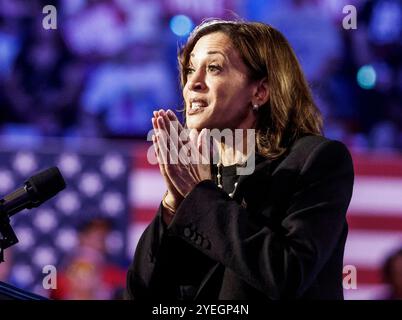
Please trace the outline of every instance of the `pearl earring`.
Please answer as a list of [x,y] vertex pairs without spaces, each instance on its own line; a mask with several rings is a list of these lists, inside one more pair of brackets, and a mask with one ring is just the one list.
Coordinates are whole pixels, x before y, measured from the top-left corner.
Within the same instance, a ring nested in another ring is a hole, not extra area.
[[254,112],[258,111],[259,107],[259,105],[257,104],[253,104],[253,111],[256,111]]

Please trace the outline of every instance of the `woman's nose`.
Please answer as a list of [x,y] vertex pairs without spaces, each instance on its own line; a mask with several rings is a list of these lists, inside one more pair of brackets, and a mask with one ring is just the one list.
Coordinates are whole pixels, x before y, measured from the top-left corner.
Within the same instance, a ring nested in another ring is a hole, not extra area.
[[200,71],[196,72],[195,72],[189,81],[189,89],[195,91],[201,91],[205,89],[206,87],[204,76],[202,75]]

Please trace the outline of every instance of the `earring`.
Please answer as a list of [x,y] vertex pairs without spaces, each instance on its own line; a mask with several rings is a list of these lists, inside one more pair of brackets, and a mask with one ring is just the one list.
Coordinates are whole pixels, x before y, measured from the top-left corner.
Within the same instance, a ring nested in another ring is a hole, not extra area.
[[253,111],[257,112],[259,108],[259,105],[257,104],[253,104]]

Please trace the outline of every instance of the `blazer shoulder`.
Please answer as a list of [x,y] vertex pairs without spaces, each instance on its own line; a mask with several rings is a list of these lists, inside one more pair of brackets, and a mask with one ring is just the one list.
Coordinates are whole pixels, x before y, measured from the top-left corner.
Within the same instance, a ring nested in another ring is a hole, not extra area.
[[299,139],[291,146],[287,155],[279,167],[292,167],[301,171],[309,167],[313,163],[317,162],[322,164],[330,162],[335,163],[333,162],[339,161],[343,163],[347,163],[352,166],[352,159],[349,151],[345,144],[337,140],[332,140],[322,136],[308,135],[310,136],[305,136]]

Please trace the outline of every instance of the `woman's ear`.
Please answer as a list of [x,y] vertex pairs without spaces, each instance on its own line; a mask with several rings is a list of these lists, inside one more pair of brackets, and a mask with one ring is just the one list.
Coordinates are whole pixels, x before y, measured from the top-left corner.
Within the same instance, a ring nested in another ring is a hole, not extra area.
[[266,76],[262,79],[257,81],[253,96],[252,102],[253,104],[262,105],[266,103],[269,99],[269,93],[268,82]]

